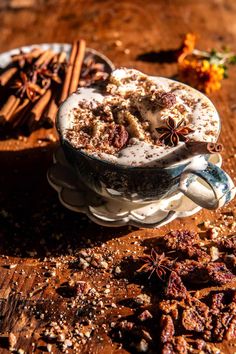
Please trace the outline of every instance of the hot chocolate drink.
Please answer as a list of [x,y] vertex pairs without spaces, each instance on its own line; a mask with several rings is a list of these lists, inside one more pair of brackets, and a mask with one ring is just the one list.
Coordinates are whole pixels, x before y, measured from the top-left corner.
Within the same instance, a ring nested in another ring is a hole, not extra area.
[[70,143],[73,147],[97,158],[122,165],[137,166],[165,166],[169,159],[174,157],[176,163],[181,160],[186,142],[216,142],[219,131],[219,117],[213,105],[206,96],[184,84],[163,78],[147,76],[137,70],[122,68],[114,71],[111,75],[108,83],[105,88],[97,89],[83,89],[69,97],[59,110],[59,115],[67,117],[62,130],[63,138]]

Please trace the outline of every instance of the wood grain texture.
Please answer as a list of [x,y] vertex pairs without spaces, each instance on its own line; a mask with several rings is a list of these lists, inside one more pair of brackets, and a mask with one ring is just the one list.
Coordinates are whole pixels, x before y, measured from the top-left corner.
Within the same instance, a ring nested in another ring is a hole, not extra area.
[[[73,267],[79,250],[86,248],[98,253],[113,255],[113,267],[130,254],[136,255],[141,254],[152,238],[169,230],[179,228],[190,228],[196,231],[201,222],[208,220],[218,223],[223,223],[222,212],[235,211],[235,200],[220,211],[201,211],[195,216],[178,220],[158,230],[138,230],[130,227],[114,229],[104,228],[95,225],[82,215],[75,214],[61,206],[55,193],[47,183],[46,172],[52,161],[52,154],[57,142],[45,143],[45,137],[57,136],[54,130],[41,130],[32,134],[30,138],[0,141],[0,160],[1,164],[0,183],[0,328],[2,335],[0,341],[0,353],[9,353],[4,339],[11,331],[17,338],[17,349],[21,348],[27,353],[41,353],[47,349],[41,335],[44,326],[50,321],[64,319],[68,328],[72,328],[79,319],[75,309],[69,305],[71,300],[63,297],[57,292],[60,285],[72,277],[87,281],[103,294],[103,301],[118,304],[126,297],[140,293],[140,284],[124,283],[113,277],[112,273],[99,269],[82,271]],[[55,0],[50,0],[31,7],[28,1],[26,7],[14,9],[8,6],[0,7],[0,25],[1,37],[0,50],[5,51],[22,45],[47,42],[72,42],[79,38],[84,38],[88,46],[104,53],[118,66],[134,67],[148,74],[171,77],[176,74],[176,64],[163,59],[158,62],[147,62],[136,59],[143,53],[166,51],[178,47],[184,34],[191,30],[199,35],[198,45],[200,49],[221,48],[222,45],[228,45],[236,52],[236,2],[229,0],[183,0],[135,1]],[[223,157],[225,170],[236,180],[236,97],[235,93],[236,79],[235,67],[229,70],[229,78],[223,82],[222,90],[210,96],[220,114],[222,122],[222,129],[220,140],[224,145]],[[117,308],[106,307],[103,314],[98,314],[93,338],[78,348],[78,353],[127,353],[126,349],[119,349],[119,345],[112,342],[106,331],[111,323],[118,315],[125,316],[131,313],[131,309],[117,305]],[[233,223],[228,222],[221,232],[229,234],[235,231]],[[107,296],[103,293],[104,285],[111,284],[111,293]],[[234,352],[233,347],[225,344],[224,353]],[[49,269],[55,270],[56,274],[49,277],[45,275]],[[53,344],[53,353],[61,353],[60,349]],[[10,264],[16,265],[13,269]]]

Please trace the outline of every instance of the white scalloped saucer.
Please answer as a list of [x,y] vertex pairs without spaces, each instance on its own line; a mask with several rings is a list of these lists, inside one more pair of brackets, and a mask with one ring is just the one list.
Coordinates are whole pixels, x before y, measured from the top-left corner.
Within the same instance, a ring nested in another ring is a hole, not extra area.
[[[60,146],[54,153],[54,161],[48,172],[47,177],[50,184],[58,193],[60,202],[67,208],[73,211],[86,214],[92,221],[103,226],[117,227],[119,226],[130,225],[138,227],[155,228],[162,226],[170,222],[176,218],[190,216],[202,209],[179,191],[170,197],[157,202],[152,202],[148,204],[142,204],[122,202],[103,198],[91,190],[80,181],[76,175],[74,170],[70,165],[66,159],[63,151]],[[222,160],[219,154],[210,155],[210,161],[216,165],[221,166]]]

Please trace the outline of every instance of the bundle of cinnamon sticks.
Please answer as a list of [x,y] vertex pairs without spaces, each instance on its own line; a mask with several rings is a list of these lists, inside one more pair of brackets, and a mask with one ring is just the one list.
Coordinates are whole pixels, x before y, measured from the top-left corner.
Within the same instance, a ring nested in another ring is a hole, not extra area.
[[[40,48],[34,48],[28,53],[20,52],[19,54],[12,56],[12,61],[0,76],[0,80],[2,95],[5,99],[0,108],[0,125],[9,130],[14,130],[22,126],[27,126],[29,131],[41,121],[48,106],[52,104],[52,90],[57,91],[62,82],[64,72],[66,65],[66,52],[56,53],[51,50],[43,50]],[[52,124],[55,119],[54,111],[50,118]]]
[[[73,43],[68,62],[66,52],[55,53],[51,49],[45,50],[39,47],[34,48],[29,52],[19,51],[19,54],[12,56],[12,61],[0,74],[0,90],[1,94],[0,105],[0,129],[9,133],[15,131],[22,130],[28,134],[40,127],[45,126],[53,127],[59,104],[63,101],[80,86],[80,79],[82,85],[86,86],[98,78],[102,80],[106,79],[107,75],[103,64],[96,63],[94,59],[86,60],[86,44],[84,40],[80,40]],[[88,80],[88,71],[90,74]]]

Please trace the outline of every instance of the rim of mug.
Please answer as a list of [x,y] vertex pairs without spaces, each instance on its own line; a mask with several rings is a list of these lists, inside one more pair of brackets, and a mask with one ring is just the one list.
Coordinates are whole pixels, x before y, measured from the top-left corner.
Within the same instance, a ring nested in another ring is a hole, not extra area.
[[[84,156],[101,164],[106,165],[119,167],[121,169],[125,169],[125,170],[129,169],[136,170],[153,169],[157,169],[161,170],[166,169],[166,170],[171,169],[178,167],[182,165],[186,165],[188,163],[185,161],[179,161],[170,166],[167,167],[163,166],[164,167],[158,166],[132,166],[120,163],[116,163],[106,160],[100,158],[96,156],[92,155],[81,149],[75,147],[71,144],[69,140],[65,139],[62,132],[61,133],[61,129],[59,126],[59,115],[58,113],[56,119],[56,123],[55,125],[61,141],[62,145],[65,143],[73,150],[77,153],[78,153]],[[198,90],[188,85],[177,80],[172,79],[158,76],[148,75],[152,78],[162,78],[170,80],[170,81],[179,82],[184,86],[189,87],[193,90],[203,95],[210,103],[214,107],[218,117],[219,125],[219,129],[215,141],[216,143],[220,135],[221,129],[221,120],[218,112],[215,106],[211,100],[204,94]],[[209,154],[201,154],[204,155],[211,155]],[[62,105],[65,101],[61,104]]]

